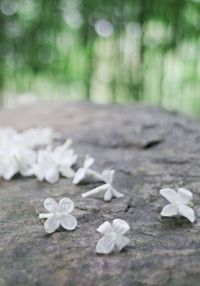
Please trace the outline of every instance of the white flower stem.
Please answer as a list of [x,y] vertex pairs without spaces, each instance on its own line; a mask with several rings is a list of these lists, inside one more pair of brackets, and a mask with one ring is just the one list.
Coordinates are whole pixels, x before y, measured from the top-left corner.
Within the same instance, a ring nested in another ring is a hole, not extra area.
[[108,185],[109,184],[105,184],[101,186],[100,186],[89,191],[82,194],[81,196],[84,198],[85,198],[92,195],[97,194],[102,191],[105,191],[107,189]]
[[72,143],[72,139],[70,138],[69,137],[65,143],[64,142],[64,146],[67,150],[71,145]]
[[45,219],[50,217],[53,215],[51,213],[47,213],[43,214],[44,213],[40,214],[39,215],[40,220],[41,219]]
[[102,175],[99,173],[91,169],[88,169],[87,172],[87,174],[92,176],[97,179],[101,181],[105,181]]

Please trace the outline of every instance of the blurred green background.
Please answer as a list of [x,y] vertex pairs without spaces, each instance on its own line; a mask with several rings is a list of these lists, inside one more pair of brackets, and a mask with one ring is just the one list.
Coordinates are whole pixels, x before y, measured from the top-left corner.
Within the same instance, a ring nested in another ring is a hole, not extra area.
[[200,0],[0,0],[0,97],[1,105],[11,106],[42,99],[53,100],[63,99],[70,100],[88,100],[101,103],[118,102],[133,102],[140,101],[163,106],[171,110],[178,110],[195,115],[200,117]]

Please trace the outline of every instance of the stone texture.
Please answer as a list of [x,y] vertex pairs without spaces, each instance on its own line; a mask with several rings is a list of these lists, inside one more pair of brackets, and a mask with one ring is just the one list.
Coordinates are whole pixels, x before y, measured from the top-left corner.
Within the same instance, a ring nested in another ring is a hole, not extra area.
[[[80,155],[79,165],[87,153],[96,158],[95,169],[114,168],[116,172],[114,186],[125,194],[125,198],[106,203],[100,198],[90,198],[83,200],[80,195],[95,186],[95,184],[87,184],[80,186],[73,186],[70,180],[62,179],[56,184],[40,183],[34,178],[22,178],[18,176],[10,182],[0,181],[0,286],[17,286],[29,285],[40,286],[82,286],[106,285],[113,286],[135,286],[200,285],[200,205],[200,126],[199,122],[182,115],[151,107],[141,105],[125,106],[116,105],[112,106],[85,104],[60,103],[37,104],[12,110],[0,110],[0,126],[13,126],[20,130],[38,126],[49,126],[62,134],[62,140],[69,136],[74,139],[74,147]],[[59,231],[51,235],[45,235],[42,222],[38,218],[38,213],[44,211],[43,204],[44,199],[50,196],[59,199],[66,196],[74,200],[76,208],[73,214],[78,218],[79,226],[74,232]],[[161,219],[160,212],[163,206],[167,203],[159,194],[159,188],[167,186],[175,188],[181,186],[189,188],[194,194],[194,202],[197,221],[192,225],[184,219]],[[97,240],[102,236],[95,230],[103,221],[121,218],[127,220],[132,228],[129,234],[132,243],[120,253],[113,253],[107,256],[95,254],[95,247]]]

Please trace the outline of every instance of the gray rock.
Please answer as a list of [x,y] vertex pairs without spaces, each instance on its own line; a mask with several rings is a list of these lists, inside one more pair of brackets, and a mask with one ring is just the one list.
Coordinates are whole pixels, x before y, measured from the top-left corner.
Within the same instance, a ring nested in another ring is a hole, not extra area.
[[[24,178],[18,177],[8,182],[0,180],[0,286],[21,286],[25,285],[44,286],[92,286],[96,285],[123,286],[135,286],[200,285],[200,232],[199,227],[200,205],[200,126],[199,122],[182,115],[143,105],[125,106],[116,105],[108,106],[88,104],[56,103],[47,103],[0,111],[0,126],[12,125],[19,130],[40,126],[49,126],[62,134],[62,140],[69,136],[74,139],[74,147],[80,155],[80,165],[86,153],[96,158],[95,169],[100,170],[107,168],[114,168],[116,172],[114,184],[117,189],[125,194],[124,198],[107,203],[98,197],[91,197],[85,200],[81,198],[81,193],[93,188],[96,184],[87,184],[79,186],[73,186],[71,181],[63,178],[56,185],[50,185],[46,182],[40,183],[34,178]],[[74,200],[76,208],[73,214],[77,217],[79,224],[78,228],[74,231],[69,232],[61,230],[51,235],[45,234],[42,221],[38,219],[38,214],[44,211],[43,200],[50,196],[58,200],[64,197],[68,197]],[[159,194],[160,188],[168,186],[174,188],[185,186],[194,193],[194,202],[197,218],[197,222],[192,225],[184,219],[161,219],[160,214],[161,209],[167,203]],[[95,254],[95,244],[101,236],[96,229],[103,221],[118,218],[124,219],[132,226],[129,235],[131,242],[121,253],[115,253],[105,256]]]

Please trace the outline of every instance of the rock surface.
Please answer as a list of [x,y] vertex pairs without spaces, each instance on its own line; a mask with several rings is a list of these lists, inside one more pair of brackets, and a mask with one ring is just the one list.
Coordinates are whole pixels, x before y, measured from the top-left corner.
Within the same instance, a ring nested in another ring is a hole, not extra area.
[[[79,165],[87,153],[96,158],[95,169],[100,170],[107,168],[112,168],[116,170],[114,184],[117,189],[125,194],[125,198],[106,203],[99,197],[81,199],[81,193],[92,188],[95,184],[87,184],[79,186],[73,186],[70,180],[62,179],[53,186],[46,183],[40,183],[34,178],[25,178],[18,177],[9,182],[0,181],[0,286],[27,286],[31,285],[38,286],[92,286],[96,285],[123,286],[133,286],[152,285],[165,286],[170,285],[193,286],[200,285],[200,128],[199,122],[182,115],[168,112],[161,109],[141,105],[125,106],[107,106],[87,104],[53,103],[44,103],[0,112],[0,126],[13,126],[20,130],[38,126],[51,126],[54,130],[62,133],[63,139],[69,136],[74,139],[74,147],[80,156]],[[44,199],[50,196],[57,200],[66,196],[74,200],[76,208],[73,214],[78,218],[79,227],[73,232],[61,231],[56,232],[52,235],[46,235],[43,228],[43,224],[38,218],[38,214],[44,211],[43,204]],[[162,207],[167,203],[159,194],[160,188],[168,186],[175,188],[182,186],[186,187],[193,192],[196,217],[196,222],[192,225],[184,219],[161,219],[160,214]],[[101,235],[95,230],[103,221],[118,218],[124,219],[132,226],[129,235],[131,242],[121,253],[113,253],[107,256],[95,254],[95,245]]]

